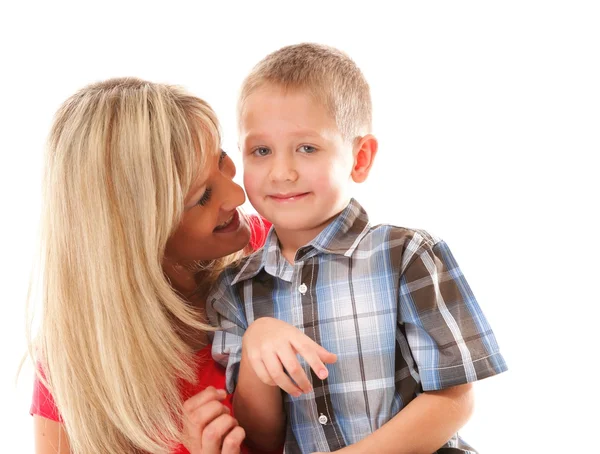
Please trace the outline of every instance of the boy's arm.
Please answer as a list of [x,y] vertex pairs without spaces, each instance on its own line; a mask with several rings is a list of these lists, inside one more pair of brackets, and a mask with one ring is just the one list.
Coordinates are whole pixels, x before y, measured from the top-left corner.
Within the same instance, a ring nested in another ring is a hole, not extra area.
[[430,453],[435,451],[448,441],[469,418],[473,408],[472,382],[505,371],[506,366],[499,352],[493,333],[452,254],[444,242],[425,237],[420,246],[414,248],[414,254],[406,257],[407,263],[400,276],[398,310],[398,323],[402,326],[416,366],[424,392],[413,400],[385,425],[358,443],[346,449],[351,452],[370,452],[377,445],[377,452],[393,452]]
[[237,385],[233,402],[234,414],[240,424],[246,432],[246,441],[248,445],[263,451],[273,451],[282,446],[285,435],[286,416],[284,412],[282,392],[279,387],[267,385],[261,381],[255,373],[243,349]]
[[345,454],[357,454],[377,452],[383,454],[430,454],[438,449],[452,437],[470,418],[473,408],[473,397],[472,384],[465,384],[443,390],[426,392],[420,395],[412,401],[400,412],[381,428],[359,442],[339,451]]
[[311,386],[307,376],[297,358],[299,354],[319,377],[326,378],[328,373],[325,363],[335,362],[336,356],[317,344],[298,329],[280,320],[269,317],[262,317],[250,324],[243,337],[243,345],[238,379],[234,401],[234,413],[240,424],[246,430],[248,444],[265,451],[271,451],[280,447],[284,440],[286,420],[283,405],[282,390],[298,397],[303,392],[310,392]]
[[254,372],[242,347],[247,337],[246,333],[250,334],[249,338],[253,338],[254,325],[261,325],[256,322],[248,324],[243,305],[232,292],[228,281],[222,275],[220,280],[207,299],[206,307],[207,315],[212,325],[221,329],[215,332],[212,344],[212,355],[214,360],[226,368],[226,388],[229,393],[233,393],[233,414],[246,433],[246,443],[265,452],[279,450],[283,443],[285,426],[285,416],[283,410],[283,402],[280,389],[263,383]]

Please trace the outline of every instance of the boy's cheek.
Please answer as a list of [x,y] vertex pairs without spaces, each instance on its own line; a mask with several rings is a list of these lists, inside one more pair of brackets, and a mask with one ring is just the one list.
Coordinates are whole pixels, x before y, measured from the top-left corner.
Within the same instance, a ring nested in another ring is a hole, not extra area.
[[248,196],[248,197],[252,198],[255,194],[257,190],[257,185],[260,180],[256,174],[251,172],[244,172],[243,182],[244,184],[244,188]]

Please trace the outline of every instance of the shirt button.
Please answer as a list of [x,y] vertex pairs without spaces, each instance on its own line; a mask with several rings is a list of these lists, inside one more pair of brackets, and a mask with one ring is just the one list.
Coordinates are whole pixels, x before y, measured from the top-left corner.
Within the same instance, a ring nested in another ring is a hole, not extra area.
[[326,425],[328,421],[328,418],[323,414],[321,414],[318,419],[319,423],[323,425]]
[[303,282],[299,287],[298,289],[299,291],[302,295],[306,294],[308,288],[307,287]]

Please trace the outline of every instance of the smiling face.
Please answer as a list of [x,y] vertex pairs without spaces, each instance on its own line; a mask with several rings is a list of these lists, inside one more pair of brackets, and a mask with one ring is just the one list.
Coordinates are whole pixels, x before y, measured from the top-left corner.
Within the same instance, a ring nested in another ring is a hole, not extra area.
[[244,190],[232,180],[236,172],[235,165],[225,152],[209,157],[204,173],[202,172],[185,199],[185,210],[181,221],[176,231],[169,239],[165,256],[167,260],[180,265],[192,265],[196,262],[218,259],[243,249],[249,243],[250,233],[249,227],[237,210],[245,201]]
[[281,240],[283,235],[293,233],[300,246],[312,240],[349,202],[349,189],[354,161],[352,145],[343,139],[334,120],[327,110],[308,93],[301,91],[284,91],[278,87],[267,85],[258,89],[247,97],[241,110],[240,127],[240,147],[243,153],[244,173],[244,185],[250,201],[258,213],[273,223]]

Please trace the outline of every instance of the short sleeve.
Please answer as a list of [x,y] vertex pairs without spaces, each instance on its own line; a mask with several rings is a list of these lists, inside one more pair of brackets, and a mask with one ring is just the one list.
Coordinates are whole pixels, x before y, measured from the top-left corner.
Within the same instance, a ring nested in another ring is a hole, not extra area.
[[424,391],[438,390],[479,380],[502,372],[507,369],[490,326],[452,254],[445,242],[439,241],[435,243],[427,243],[415,255],[400,276],[398,317],[399,323],[404,326],[405,334],[418,369]]
[[[30,414],[44,417],[58,422],[62,422],[62,420],[54,402],[53,396],[41,380],[37,373],[34,380],[32,403],[30,409]],[[37,366],[38,371],[43,374],[42,370],[39,364]]]
[[242,349],[242,338],[248,326],[247,320],[241,303],[234,293],[228,271],[224,271],[207,300],[207,315],[212,325],[220,328],[215,334],[212,345],[212,355],[214,360],[226,368],[226,388],[229,393],[233,392],[237,383]]

